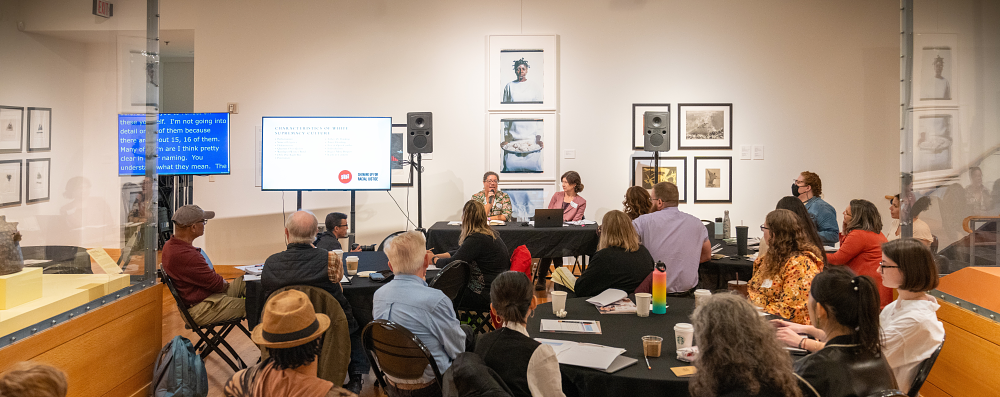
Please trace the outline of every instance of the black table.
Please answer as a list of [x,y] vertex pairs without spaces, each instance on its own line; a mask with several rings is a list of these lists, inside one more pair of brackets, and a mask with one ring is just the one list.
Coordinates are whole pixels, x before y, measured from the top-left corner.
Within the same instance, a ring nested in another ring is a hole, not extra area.
[[[749,281],[752,275],[753,265],[753,261],[743,258],[737,256],[737,245],[727,245],[723,240],[715,240],[713,234],[709,233],[709,241],[711,245],[720,244],[722,249],[718,254],[726,255],[725,258],[711,260],[700,264],[699,269],[699,288],[716,289],[726,288],[725,281],[729,279],[737,279],[745,281]],[[715,279],[714,288],[710,280],[703,276],[707,274],[713,274]]]
[[[677,378],[669,368],[692,365],[676,359],[673,325],[682,322],[690,323],[690,315],[694,307],[694,298],[667,298],[667,313],[660,315],[650,313],[649,317],[641,318],[633,314],[617,314],[601,315],[595,307],[583,298],[568,299],[566,305],[567,319],[600,320],[602,334],[598,335],[540,332],[540,320],[557,318],[552,314],[551,303],[539,304],[533,317],[529,318],[527,328],[530,335],[534,337],[590,343],[626,349],[624,356],[637,359],[637,363],[612,374],[586,368],[560,364],[564,393],[568,396],[613,396],[625,393],[636,396],[658,395],[665,396],[688,396],[688,378]],[[646,335],[656,335],[664,338],[660,358],[649,358],[651,369],[647,369],[644,358],[641,338]]]
[[[493,230],[498,233],[500,237],[511,252],[520,245],[525,245],[533,258],[549,258],[575,256],[589,256],[595,254],[598,243],[597,225],[573,226],[538,228],[523,225],[514,221],[502,226],[492,226]],[[436,254],[458,249],[458,242],[461,232],[461,226],[449,224],[443,221],[436,223],[427,230],[427,248],[433,250]]]

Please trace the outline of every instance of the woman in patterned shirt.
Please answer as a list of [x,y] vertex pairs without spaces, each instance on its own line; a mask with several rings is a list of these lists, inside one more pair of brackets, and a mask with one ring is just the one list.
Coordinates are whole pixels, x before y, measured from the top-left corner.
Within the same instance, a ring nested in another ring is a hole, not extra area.
[[800,324],[809,324],[809,316],[806,305],[813,277],[820,272],[823,266],[821,249],[805,238],[796,214],[789,210],[779,209],[768,214],[761,229],[769,247],[767,253],[757,259],[753,266],[753,275],[748,284],[749,299],[755,306],[762,307],[765,312],[774,314]]
[[473,195],[471,199],[476,201],[483,205],[489,220],[497,220],[504,221],[511,220],[512,208],[510,196],[498,189],[499,175],[492,171],[487,171],[483,177],[483,190]]

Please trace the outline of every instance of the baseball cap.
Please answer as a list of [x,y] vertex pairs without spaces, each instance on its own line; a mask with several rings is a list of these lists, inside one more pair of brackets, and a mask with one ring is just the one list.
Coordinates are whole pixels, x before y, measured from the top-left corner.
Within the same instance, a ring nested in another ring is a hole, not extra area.
[[215,215],[215,211],[205,211],[196,205],[184,205],[176,211],[171,219],[174,222],[181,225],[190,225],[202,220],[212,219]]

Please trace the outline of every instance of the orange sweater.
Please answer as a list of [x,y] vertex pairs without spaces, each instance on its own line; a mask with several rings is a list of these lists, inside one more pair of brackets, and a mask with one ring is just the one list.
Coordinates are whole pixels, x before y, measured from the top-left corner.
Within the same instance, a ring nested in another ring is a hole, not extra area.
[[854,230],[846,235],[840,233],[840,247],[838,251],[827,255],[828,262],[833,265],[847,265],[855,274],[869,276],[873,278],[878,288],[880,297],[880,309],[892,302],[892,289],[885,287],[882,283],[882,279],[879,268],[882,257],[881,245],[887,242],[886,237],[880,233],[863,230]]

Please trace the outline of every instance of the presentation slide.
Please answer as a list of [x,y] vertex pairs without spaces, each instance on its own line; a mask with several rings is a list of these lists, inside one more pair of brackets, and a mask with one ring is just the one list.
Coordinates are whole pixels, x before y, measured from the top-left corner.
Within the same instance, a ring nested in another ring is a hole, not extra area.
[[[159,175],[217,175],[230,173],[230,152],[229,113],[160,113],[158,117],[158,131],[157,150],[158,156],[157,171]],[[138,176],[145,175],[145,132],[146,114],[120,114],[118,119],[119,151],[119,176]]]
[[391,186],[390,175],[391,158],[385,154],[390,151],[391,137],[391,117],[262,117],[261,190],[389,190]]

